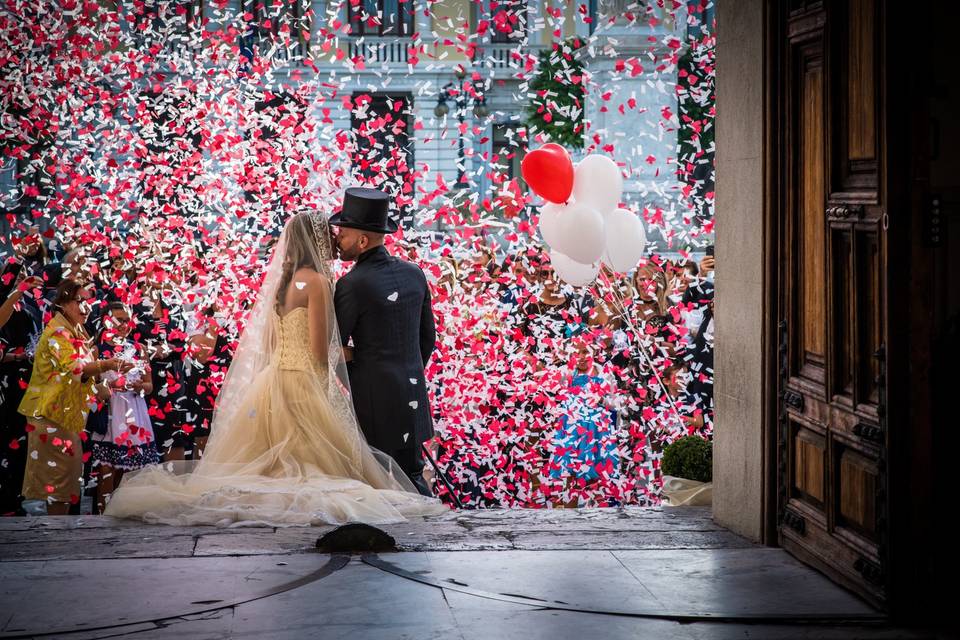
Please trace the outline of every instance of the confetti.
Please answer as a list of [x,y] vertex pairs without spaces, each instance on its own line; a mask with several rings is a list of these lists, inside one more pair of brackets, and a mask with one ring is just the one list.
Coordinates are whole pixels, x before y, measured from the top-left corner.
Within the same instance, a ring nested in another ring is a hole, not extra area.
[[[345,187],[361,184],[389,191],[404,231],[386,239],[389,252],[420,266],[428,278],[439,339],[424,376],[436,429],[436,460],[467,507],[658,504],[661,448],[679,434],[712,434],[712,406],[696,389],[713,385],[702,300],[688,300],[680,290],[700,283],[687,271],[714,237],[714,31],[712,2],[635,3],[625,12],[575,10],[476,4],[477,20],[418,15],[411,34],[363,37],[355,31],[386,27],[342,18],[358,3],[314,3],[301,12],[286,11],[289,3],[265,3],[250,14],[227,2],[183,3],[83,3],[61,12],[40,11],[28,0],[11,0],[0,14],[1,138],[5,162],[0,179],[0,242],[11,251],[32,225],[63,265],[96,282],[99,295],[157,315],[152,323],[140,322],[132,337],[159,361],[179,363],[158,369],[148,402],[151,421],[172,424],[176,439],[199,428],[197,403],[212,408],[261,283],[271,251],[285,220],[301,210],[334,211]],[[602,273],[589,289],[544,294],[551,269],[538,235],[539,202],[519,180],[518,166],[527,150],[553,140],[565,145],[577,161],[594,152],[614,158],[625,182],[624,205],[642,215],[651,252],[632,274]],[[222,343],[225,362],[209,365],[189,388],[177,367],[198,361],[189,339],[213,326]],[[157,445],[169,449],[175,439],[159,435]],[[451,59],[465,64],[462,82]]]

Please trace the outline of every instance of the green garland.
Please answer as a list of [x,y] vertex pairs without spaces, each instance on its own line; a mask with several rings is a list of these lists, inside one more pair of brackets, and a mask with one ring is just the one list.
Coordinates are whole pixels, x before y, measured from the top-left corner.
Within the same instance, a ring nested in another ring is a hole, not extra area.
[[[714,191],[713,167],[715,143],[714,113],[715,97],[715,50],[714,39],[708,35],[703,41],[691,41],[678,61],[678,112],[680,121],[678,135],[678,159],[681,169],[681,179],[695,189],[694,195],[700,199],[708,192]],[[702,165],[697,172],[686,172],[687,164],[695,166]],[[696,155],[702,150],[702,155]]]
[[575,38],[560,43],[553,49],[540,52],[537,73],[529,84],[530,103],[524,110],[526,124],[531,137],[541,133],[550,141],[568,148],[581,149],[584,145],[584,110],[585,106],[584,67],[576,53],[585,43]]

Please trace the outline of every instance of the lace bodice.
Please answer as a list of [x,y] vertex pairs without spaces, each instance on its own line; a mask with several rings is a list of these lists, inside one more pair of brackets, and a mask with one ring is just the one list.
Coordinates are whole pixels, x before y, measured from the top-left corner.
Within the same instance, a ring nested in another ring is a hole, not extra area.
[[316,369],[316,361],[311,350],[309,333],[308,316],[306,307],[298,307],[288,312],[283,316],[278,318],[279,337],[278,346],[279,353],[278,368],[286,370],[293,370],[310,371]]

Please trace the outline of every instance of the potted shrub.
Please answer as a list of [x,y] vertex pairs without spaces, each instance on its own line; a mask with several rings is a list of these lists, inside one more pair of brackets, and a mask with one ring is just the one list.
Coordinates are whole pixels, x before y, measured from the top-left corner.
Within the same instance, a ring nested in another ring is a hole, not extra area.
[[664,504],[672,506],[684,505],[691,506],[709,506],[712,502],[712,442],[698,436],[689,435],[677,439],[665,448],[662,461]]

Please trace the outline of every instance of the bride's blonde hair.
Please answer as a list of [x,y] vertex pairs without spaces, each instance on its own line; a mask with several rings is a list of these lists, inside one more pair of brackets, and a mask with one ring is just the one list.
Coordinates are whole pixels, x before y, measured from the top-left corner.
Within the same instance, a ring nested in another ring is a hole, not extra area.
[[309,212],[297,213],[287,224],[286,233],[286,250],[283,259],[283,269],[276,296],[276,304],[277,310],[284,305],[287,289],[295,272],[302,268],[313,269],[324,275],[329,276],[328,262],[333,258],[328,222],[322,214]]

